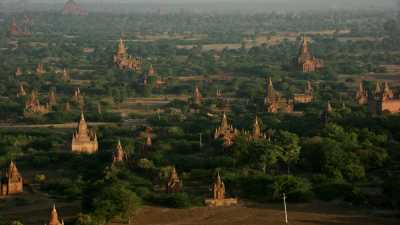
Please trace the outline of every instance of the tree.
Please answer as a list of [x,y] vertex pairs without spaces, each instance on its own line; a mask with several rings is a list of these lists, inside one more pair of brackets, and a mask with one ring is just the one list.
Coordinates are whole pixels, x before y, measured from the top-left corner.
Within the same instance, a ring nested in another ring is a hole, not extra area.
[[287,165],[287,169],[288,175],[290,172],[290,165],[293,163],[297,162],[299,159],[301,147],[299,144],[299,138],[296,134],[285,131],[279,131],[274,141],[274,144],[278,146],[280,151],[280,159]]

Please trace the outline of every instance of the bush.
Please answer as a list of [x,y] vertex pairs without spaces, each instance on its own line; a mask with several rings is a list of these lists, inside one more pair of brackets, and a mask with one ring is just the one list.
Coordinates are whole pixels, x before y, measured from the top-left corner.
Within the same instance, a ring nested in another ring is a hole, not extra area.
[[318,185],[320,186],[315,187],[314,191],[317,195],[319,199],[327,201],[338,200],[342,200],[350,202],[354,204],[361,204],[365,202],[366,198],[365,194],[357,187],[354,186],[348,183],[342,182],[333,181],[329,182],[328,180],[328,182]]
[[308,180],[290,175],[286,175],[284,176],[279,176],[275,178],[273,186],[274,191],[272,196],[273,200],[280,200],[282,197],[283,193],[285,193],[287,197],[288,201],[294,201],[298,202],[305,201],[309,201],[312,197],[311,184]]

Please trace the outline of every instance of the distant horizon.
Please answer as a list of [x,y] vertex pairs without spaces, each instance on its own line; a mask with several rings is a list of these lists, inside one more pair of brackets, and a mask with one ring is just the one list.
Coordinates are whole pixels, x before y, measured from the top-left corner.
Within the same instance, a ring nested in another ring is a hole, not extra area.
[[[221,13],[232,12],[253,13],[272,12],[270,11],[283,12],[318,11],[341,10],[394,10],[399,8],[398,0],[382,0],[378,1],[374,0],[214,0],[126,0],[73,0],[84,6],[91,6],[85,8],[89,11],[103,11],[129,13],[129,12],[154,10],[156,8],[166,9],[168,11],[174,11],[181,9],[198,12],[214,12]],[[18,9],[20,3],[25,3],[25,10],[54,10],[60,8],[60,6],[69,0],[0,0],[0,3],[3,3],[4,8]],[[40,4],[47,5],[45,8],[39,7]],[[134,5],[140,5],[140,7],[131,7]]]

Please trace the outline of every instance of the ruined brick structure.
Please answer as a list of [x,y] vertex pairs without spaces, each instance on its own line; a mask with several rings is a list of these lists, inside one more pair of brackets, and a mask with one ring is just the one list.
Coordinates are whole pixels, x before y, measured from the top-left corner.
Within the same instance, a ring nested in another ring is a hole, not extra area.
[[239,135],[239,131],[238,130],[233,128],[233,126],[229,124],[227,117],[225,113],[223,113],[223,115],[220,126],[219,127],[215,129],[214,135],[214,139],[222,139],[225,147],[231,146],[234,142],[234,139]]
[[284,112],[288,113],[293,112],[294,106],[293,100],[281,97],[280,93],[274,90],[273,84],[271,79],[270,77],[267,81],[266,94],[264,101],[266,111],[270,113]]
[[178,176],[178,175],[176,171],[175,167],[173,167],[170,174],[169,178],[166,184],[166,191],[169,193],[174,193],[181,192],[182,190],[183,185],[182,182]]
[[294,102],[297,103],[303,103],[301,104],[311,103],[313,100],[314,99],[313,94],[313,89],[311,81],[307,81],[304,94],[295,94],[294,97]]
[[49,112],[49,108],[46,104],[46,106],[41,105],[39,100],[37,92],[33,90],[30,97],[27,100],[25,104],[25,112],[28,113],[35,113],[44,114]]
[[126,155],[125,150],[124,150],[120,141],[119,139],[116,149],[116,150],[113,155],[113,163],[122,162],[126,160]]
[[89,129],[85,120],[83,112],[82,111],[80,120],[78,125],[78,129],[76,131],[73,135],[72,140],[72,152],[81,153],[87,153],[89,154],[94,153],[98,151],[98,142],[96,133],[95,133],[90,130]]
[[56,209],[55,205],[53,205],[52,211],[51,211],[49,219],[48,225],[64,225],[64,221],[62,219],[60,222],[58,215],[58,213]]
[[65,4],[62,13],[63,15],[80,16],[84,16],[88,15],[87,11],[82,8],[78,3],[73,0],[68,0]]
[[307,38],[303,36],[303,40],[302,42],[297,60],[297,65],[300,71],[305,72],[314,72],[324,67],[324,63],[323,60],[318,59],[313,56],[309,47],[309,42]]
[[395,97],[393,92],[390,88],[388,82],[384,82],[384,87],[382,91],[381,86],[379,82],[377,82],[374,94],[368,99],[368,101],[369,111],[374,114],[381,114],[382,112],[395,113],[399,113],[400,111],[400,98],[396,97]]
[[0,196],[3,195],[3,196],[21,193],[23,192],[23,179],[17,168],[15,162],[11,161],[8,167],[3,172],[0,182]]
[[368,94],[367,90],[363,87],[363,83],[362,80],[359,84],[359,86],[356,93],[355,99],[357,103],[357,104],[362,105],[366,105],[368,102]]
[[214,207],[223,206],[229,206],[234,205],[238,203],[238,200],[235,198],[225,198],[225,185],[220,176],[219,171],[212,185],[212,199],[206,199],[204,203],[208,206]]
[[119,69],[124,70],[131,70],[137,72],[141,71],[142,61],[140,58],[130,56],[127,52],[127,48],[126,50],[124,39],[120,38],[117,49],[117,51],[113,58],[114,58],[114,62],[118,67]]

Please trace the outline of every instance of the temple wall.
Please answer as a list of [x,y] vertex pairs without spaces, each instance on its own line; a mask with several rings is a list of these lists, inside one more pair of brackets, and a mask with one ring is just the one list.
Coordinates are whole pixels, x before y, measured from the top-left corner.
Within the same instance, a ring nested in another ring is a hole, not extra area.
[[388,100],[390,101],[386,101],[382,102],[381,108],[381,112],[388,111],[391,113],[399,113],[400,111],[400,100]]

